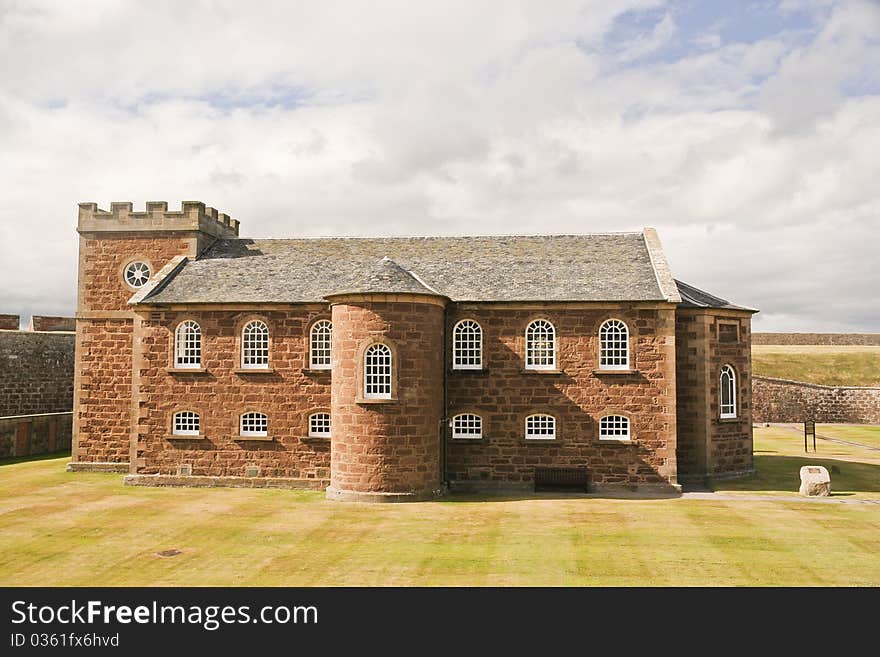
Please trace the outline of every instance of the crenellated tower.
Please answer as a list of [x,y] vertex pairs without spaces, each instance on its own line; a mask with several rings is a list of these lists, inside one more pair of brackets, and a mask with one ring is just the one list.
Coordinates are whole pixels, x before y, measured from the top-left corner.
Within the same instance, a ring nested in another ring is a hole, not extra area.
[[146,202],[145,211],[134,211],[132,202],[113,202],[109,211],[98,208],[97,203],[80,203],[77,230],[80,236],[76,322],[77,326],[72,459],[69,469],[128,471],[131,447],[136,438],[137,396],[132,392],[133,336],[137,317],[128,304],[130,298],[150,282],[158,271],[176,257],[196,258],[217,239],[238,237],[239,222],[201,202],[184,201],[180,210],[168,210],[168,202]]

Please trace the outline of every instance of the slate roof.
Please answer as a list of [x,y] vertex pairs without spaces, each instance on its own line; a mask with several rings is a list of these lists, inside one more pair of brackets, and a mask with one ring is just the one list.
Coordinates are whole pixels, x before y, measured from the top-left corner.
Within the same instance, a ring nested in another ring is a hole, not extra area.
[[371,267],[361,281],[335,291],[329,292],[324,296],[329,296],[350,293],[409,293],[434,295],[438,293],[422,284],[413,274],[386,256]]
[[[427,289],[456,301],[679,301],[654,232],[654,247],[647,243],[644,233],[606,233],[578,235],[526,236],[264,239],[220,239],[196,260],[189,260],[175,269],[146,294],[132,299],[132,303],[162,304],[179,303],[290,303],[323,301],[328,294],[343,291],[421,291]],[[386,256],[393,263],[376,266]]]
[[683,308],[711,308],[720,309],[743,310],[754,312],[759,312],[751,308],[739,306],[719,297],[710,294],[693,286],[676,279],[675,282],[682,300],[680,306]]

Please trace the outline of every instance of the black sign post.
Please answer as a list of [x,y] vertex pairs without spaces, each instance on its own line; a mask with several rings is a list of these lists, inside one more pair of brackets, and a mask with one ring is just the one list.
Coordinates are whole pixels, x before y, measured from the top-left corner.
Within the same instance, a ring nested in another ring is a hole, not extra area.
[[808,452],[808,436],[812,435],[813,445],[813,451],[816,452],[816,440],[815,421],[804,421],[804,438],[805,452]]

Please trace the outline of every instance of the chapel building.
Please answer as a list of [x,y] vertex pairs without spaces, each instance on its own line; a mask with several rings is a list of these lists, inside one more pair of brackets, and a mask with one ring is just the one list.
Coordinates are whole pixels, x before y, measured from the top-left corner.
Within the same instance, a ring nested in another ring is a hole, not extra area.
[[655,230],[574,235],[259,239],[239,238],[239,222],[199,202],[183,202],[181,211],[169,211],[166,202],[149,202],[141,213],[126,202],[101,211],[95,203],[81,203],[72,470],[124,471],[128,485],[253,486],[325,489],[329,498],[370,501],[427,500],[450,490],[530,490],[563,482],[595,490],[678,490],[687,479],[739,476],[752,472],[750,321],[755,310],[733,304],[673,278]]

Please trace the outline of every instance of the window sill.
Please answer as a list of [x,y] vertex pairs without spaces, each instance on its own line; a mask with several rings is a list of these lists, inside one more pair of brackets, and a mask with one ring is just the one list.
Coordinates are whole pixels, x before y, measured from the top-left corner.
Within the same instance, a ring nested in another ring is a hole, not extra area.
[[270,436],[235,436],[233,439],[234,442],[249,442],[254,441],[265,442],[269,442],[274,441],[274,437]]
[[203,367],[197,368],[189,368],[169,367],[164,370],[170,374],[206,374],[208,373],[207,369]]
[[312,436],[307,435],[299,438],[303,442],[331,442],[331,436]]
[[483,442],[486,436],[472,437],[458,437],[450,436],[450,442],[455,443],[472,443]]
[[564,371],[557,369],[540,369],[520,368],[520,374],[550,375],[560,375],[564,374]]
[[303,374],[310,375],[315,375],[328,374],[332,373],[332,368],[302,368],[301,371]]
[[737,417],[734,417],[730,418],[717,418],[714,420],[718,423],[726,424],[727,423],[736,423],[742,421],[742,418]]
[[617,370],[607,369],[594,369],[593,372],[594,375],[632,375],[640,373],[637,369],[621,369]]
[[598,441],[599,444],[618,444],[625,445],[632,444],[635,442],[630,438],[626,439],[606,438],[599,438]]
[[448,370],[448,374],[455,375],[464,375],[481,376],[485,376],[489,374],[488,368],[471,369],[461,368],[452,368]]
[[523,438],[522,442],[526,444],[542,445],[540,444],[549,445],[556,445],[560,443],[558,438],[547,439],[529,438]]
[[380,404],[395,404],[399,402],[398,398],[381,398],[375,399],[361,398],[355,399],[355,403],[365,405]]
[[269,367],[266,368],[237,368],[233,370],[234,373],[239,374],[247,375],[254,374],[274,374],[276,369]]
[[165,440],[182,441],[200,441],[208,439],[204,434],[194,435],[182,435],[170,434],[165,436]]

